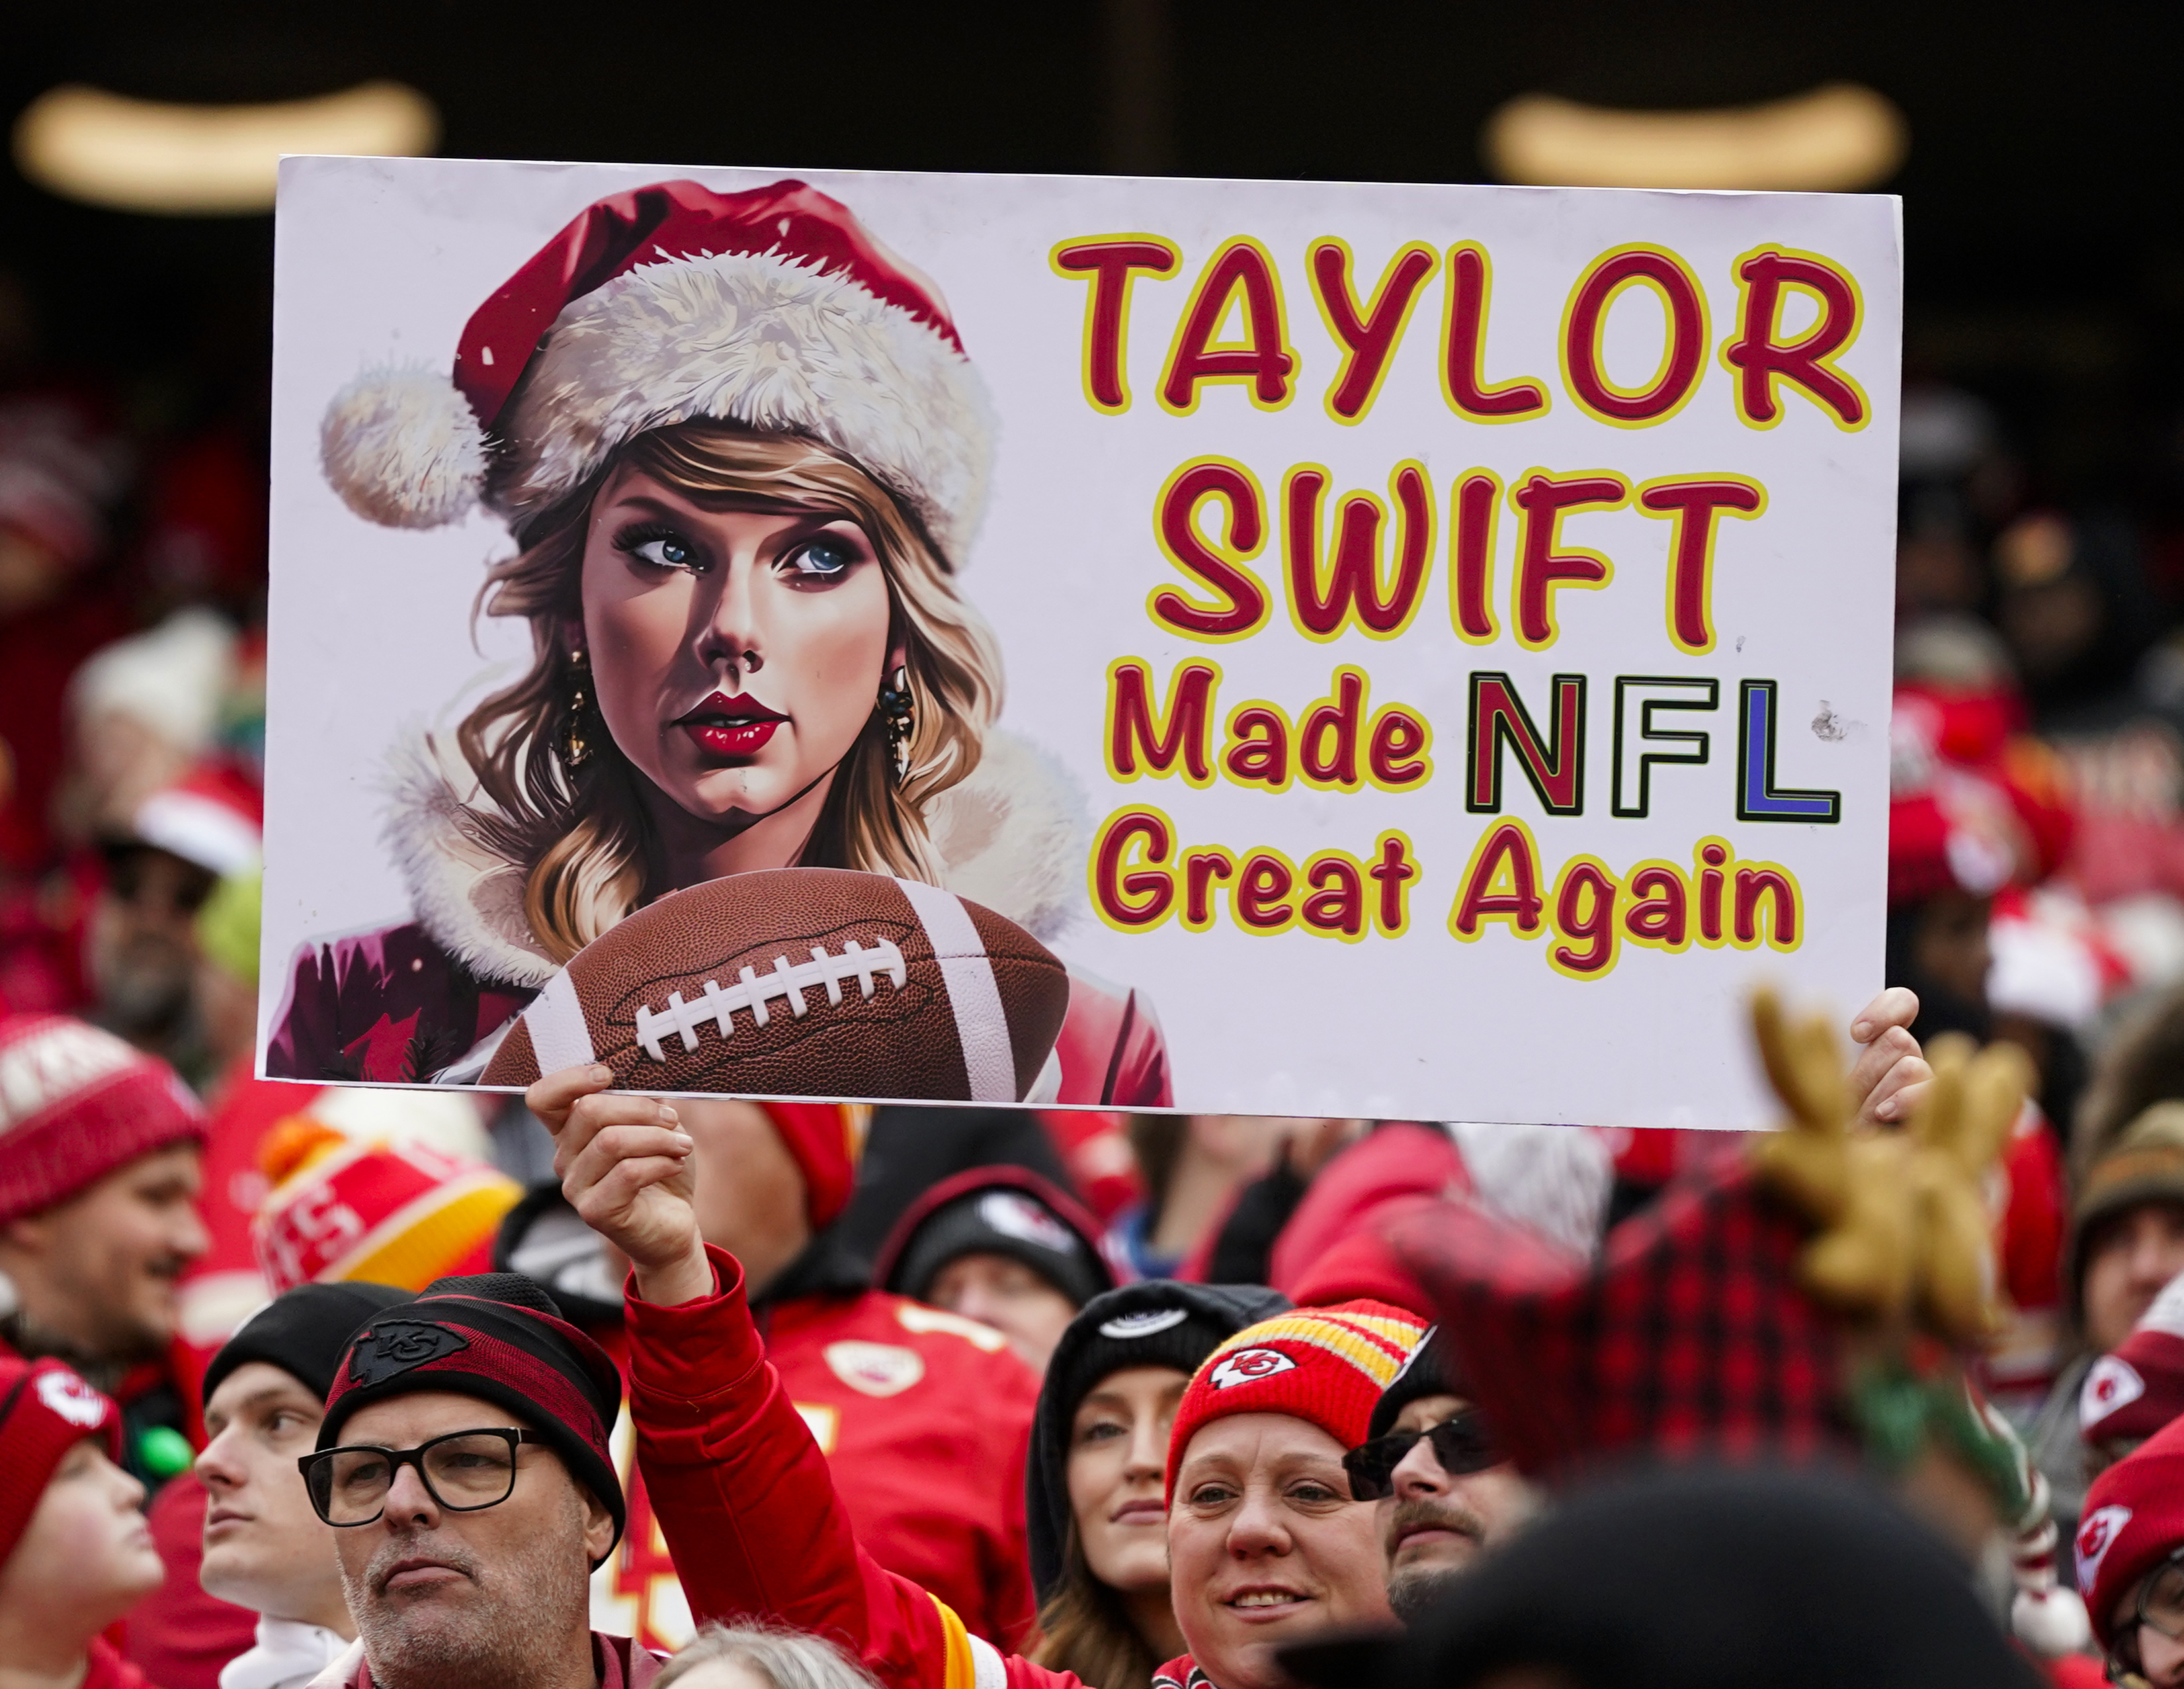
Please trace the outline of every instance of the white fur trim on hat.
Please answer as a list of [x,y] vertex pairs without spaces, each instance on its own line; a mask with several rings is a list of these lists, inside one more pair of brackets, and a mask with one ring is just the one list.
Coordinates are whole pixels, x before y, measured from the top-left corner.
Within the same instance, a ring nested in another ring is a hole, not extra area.
[[321,460],[329,482],[353,512],[380,525],[405,528],[428,528],[458,521],[476,501],[487,465],[483,432],[466,399],[448,378],[419,368],[385,368],[365,372],[333,397],[320,423]]
[[663,261],[632,270],[565,307],[493,432],[500,446],[487,500],[514,525],[549,506],[597,471],[617,447],[649,430],[705,418],[811,437],[856,462],[914,510],[950,565],[961,567],[985,500],[994,423],[983,386],[966,358],[936,330],[851,282],[777,254],[721,254]]

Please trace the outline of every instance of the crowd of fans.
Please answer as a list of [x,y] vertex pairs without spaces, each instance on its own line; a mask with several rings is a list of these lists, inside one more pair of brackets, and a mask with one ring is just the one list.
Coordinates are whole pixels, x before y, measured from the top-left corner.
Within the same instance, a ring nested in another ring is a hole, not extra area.
[[[1856,1065],[1761,1013],[1761,1040],[1793,1129],[1768,1151],[1736,1134],[652,1100],[610,1095],[591,1069],[551,1076],[524,1098],[306,1086],[254,1078],[264,697],[262,471],[231,432],[151,433],[93,387],[17,374],[0,400],[0,1684],[58,1689],[555,1685],[922,1689],[1272,1689],[1301,1682],[1565,1686],[2184,1681],[2184,638],[2164,633],[2177,588],[2127,521],[2039,504],[1975,400],[1919,387],[1906,393],[1886,990],[1848,1025]],[[1960,1246],[1993,1271],[1977,1313],[1950,1286]]]

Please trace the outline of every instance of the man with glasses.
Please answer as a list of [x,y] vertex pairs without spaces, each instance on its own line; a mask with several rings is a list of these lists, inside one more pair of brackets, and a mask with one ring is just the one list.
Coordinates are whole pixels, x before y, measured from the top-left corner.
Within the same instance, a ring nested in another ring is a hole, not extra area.
[[1535,1512],[1538,1495],[1495,1446],[1477,1408],[1464,1398],[1447,1369],[1449,1358],[1436,1331],[1429,1333],[1379,1400],[1370,1424],[1368,1441],[1345,1457],[1354,1499],[1379,1502],[1378,1532],[1386,1559],[1390,1607],[1406,1623],[1414,1622],[1485,1548],[1498,1544]]
[[2184,1419],[2173,1422],[2097,1478],[2088,1491],[2075,1542],[2077,1579],[2096,1636],[2107,1656],[2110,1680],[2134,1689],[2176,1689],[2184,1685]]
[[478,1689],[504,1684],[550,1689],[646,1689],[662,1662],[627,1637],[594,1634],[588,1626],[588,1577],[619,1541],[627,1513],[607,1442],[621,1392],[618,1373],[604,1350],[558,1317],[541,1290],[520,1275],[494,1274],[444,1279],[375,1316],[348,1341],[313,1452],[298,1460],[312,1508],[334,1532],[343,1585],[359,1640],[315,1682],[326,1689]]

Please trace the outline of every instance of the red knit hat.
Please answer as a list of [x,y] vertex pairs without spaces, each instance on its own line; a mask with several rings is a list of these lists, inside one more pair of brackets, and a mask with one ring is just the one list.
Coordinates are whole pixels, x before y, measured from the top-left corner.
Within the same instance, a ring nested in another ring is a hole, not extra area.
[[2184,1274],[2167,1285],[2121,1345],[2094,1361],[2081,1385],[2079,1402],[2081,1435],[2089,1443],[2150,1437],[2184,1413]]
[[845,1210],[852,1193],[864,1136],[865,1111],[851,1105],[769,1101],[760,1104],[776,1126],[786,1147],[802,1171],[805,1181],[807,1218],[815,1230],[826,1227]]
[[1396,1307],[1365,1299],[1327,1308],[1297,1308],[1246,1328],[1212,1351],[1193,1377],[1179,1404],[1171,1433],[1165,1491],[1171,1502],[1179,1466],[1195,1432],[1216,1419],[1246,1413],[1272,1413],[1296,1418],[1323,1429],[1346,1450],[1365,1441],[1374,1406],[1425,1335],[1425,1322]]
[[2086,1495],[2074,1547],[2077,1579],[2094,1632],[2104,1648],[2112,1646],[2110,1619],[2120,1599],[2153,1566],[2184,1545],[2184,1422],[2174,1423],[2095,1479]]
[[354,1140],[303,1114],[276,1123],[260,1151],[261,1168],[274,1185],[253,1223],[253,1245],[260,1268],[276,1296],[303,1283],[351,1280],[393,1285],[415,1293],[443,1277],[491,1271],[493,1244],[500,1223],[522,1197],[521,1185],[489,1165],[441,1152],[423,1144]]
[[676,180],[610,196],[590,205],[491,294],[464,328],[449,380],[412,368],[370,371],[332,399],[321,424],[322,462],[331,484],[357,515],[391,527],[432,527],[458,520],[478,499],[516,527],[581,487],[626,442],[649,430],[703,419],[811,438],[860,464],[914,510],[950,565],[960,566],[985,493],[992,430],[989,407],[936,287],[872,238],[845,206],[794,180],[733,194]]
[[66,1016],[26,1014],[0,1018],[0,1224],[51,1207],[140,1156],[184,1140],[203,1142],[204,1118],[196,1101],[170,1067],[104,1031]]
[[64,1363],[49,1359],[30,1363],[12,1356],[0,1356],[0,1563],[4,1563],[25,1530],[56,1465],[75,1443],[88,1436],[100,1436],[111,1458],[120,1459],[120,1413],[116,1403],[92,1387]]

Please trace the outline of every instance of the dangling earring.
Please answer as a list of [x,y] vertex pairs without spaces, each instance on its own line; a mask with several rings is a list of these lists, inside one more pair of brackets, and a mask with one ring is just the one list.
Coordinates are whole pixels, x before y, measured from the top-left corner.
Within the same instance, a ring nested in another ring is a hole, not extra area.
[[571,771],[582,767],[594,756],[594,747],[586,735],[585,716],[589,710],[588,654],[581,649],[571,652],[569,661],[574,677],[569,697],[567,718],[561,748],[564,766]]
[[910,690],[906,666],[898,666],[890,682],[883,681],[878,694],[878,706],[885,727],[897,783],[906,778],[911,765],[910,747],[916,727],[913,695]]

